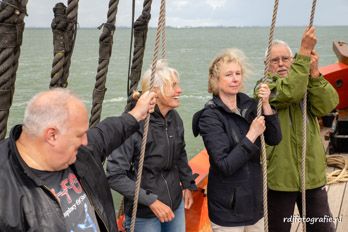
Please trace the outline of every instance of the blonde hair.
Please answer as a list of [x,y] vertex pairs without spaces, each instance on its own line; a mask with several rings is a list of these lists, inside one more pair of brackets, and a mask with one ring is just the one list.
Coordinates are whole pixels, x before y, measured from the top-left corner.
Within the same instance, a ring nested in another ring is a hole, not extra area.
[[[175,77],[178,81],[179,79],[179,75],[177,71],[173,68],[169,67],[166,60],[162,59],[161,59],[157,61],[156,65],[156,69],[154,74],[153,85],[152,87],[157,88],[159,88],[161,94],[165,96],[165,87],[167,86],[171,86],[175,80],[174,79]],[[141,84],[142,88],[142,92],[147,92],[145,91],[150,90],[151,85],[150,87],[152,69],[150,67],[144,74],[142,78]]]
[[208,81],[208,92],[213,94],[214,95],[218,95],[219,90],[218,87],[218,83],[221,70],[221,65],[227,63],[234,63],[239,64],[241,68],[243,81],[246,78],[251,75],[251,70],[250,66],[246,60],[246,57],[242,51],[238,49],[234,48],[227,48],[229,49],[225,49],[218,54],[212,61],[209,68]]

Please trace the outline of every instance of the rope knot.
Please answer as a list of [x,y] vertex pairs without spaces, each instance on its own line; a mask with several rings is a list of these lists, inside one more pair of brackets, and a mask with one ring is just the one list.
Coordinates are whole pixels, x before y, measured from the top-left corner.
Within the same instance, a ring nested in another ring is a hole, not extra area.
[[[22,1],[18,0],[0,0],[0,10],[2,10],[6,8],[11,11],[18,16],[22,13],[23,13],[27,16],[28,16],[26,8],[26,5],[21,5]],[[10,7],[11,9],[11,10],[9,9]],[[2,21],[1,19],[0,21]]]
[[102,23],[101,25],[96,28],[99,29],[99,30],[103,28],[103,27],[107,29],[111,32],[115,31],[115,25],[111,23]]
[[67,27],[68,23],[68,20],[66,14],[66,6],[62,3],[57,3],[53,9],[54,14],[54,18],[52,21],[51,26],[52,30],[56,30],[65,31]]

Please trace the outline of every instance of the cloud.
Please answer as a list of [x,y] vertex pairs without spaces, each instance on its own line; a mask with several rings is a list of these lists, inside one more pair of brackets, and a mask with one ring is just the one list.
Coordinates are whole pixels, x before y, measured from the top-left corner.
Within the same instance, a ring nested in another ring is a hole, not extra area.
[[173,1],[172,3],[177,10],[181,10],[185,7],[188,6],[189,2],[186,0],[175,0],[177,1]]
[[185,19],[177,17],[169,17],[168,20],[167,19],[169,25],[183,25],[178,27],[207,27],[216,26],[216,22],[211,21],[209,18],[204,18],[206,19],[201,18],[193,19]]
[[[273,1],[256,0],[184,0],[174,0],[172,1],[167,1],[166,13],[168,26],[178,27],[215,26],[270,26],[273,8]],[[290,1],[280,1],[279,5],[277,21],[277,26],[304,26],[308,24],[311,7],[311,1],[295,0]],[[318,1],[314,22],[315,25],[348,25],[346,17],[348,14],[348,0],[331,0],[329,1]],[[81,0],[79,3],[78,20],[80,27],[96,27],[106,21],[108,8],[109,0]],[[62,0],[54,0],[44,1],[32,0],[27,3],[29,17],[25,17],[26,26],[31,27],[49,27],[53,17],[52,9],[55,3]],[[128,0],[124,1],[119,1],[119,3],[116,19],[117,26],[131,26],[131,19],[132,1]],[[150,26],[156,26],[158,16],[160,1],[152,1]],[[143,0],[136,0],[136,19],[140,14],[143,7]]]
[[213,10],[217,9],[215,8],[220,8],[224,7],[224,6],[226,2],[226,0],[206,0],[206,4],[214,9]]

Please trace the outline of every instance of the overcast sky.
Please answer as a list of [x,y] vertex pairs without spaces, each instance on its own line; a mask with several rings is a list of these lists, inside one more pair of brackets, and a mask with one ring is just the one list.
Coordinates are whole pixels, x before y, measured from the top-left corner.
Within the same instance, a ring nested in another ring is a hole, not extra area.
[[[178,27],[215,26],[269,26],[271,22],[274,0],[167,0],[167,16],[166,20],[168,26]],[[312,4],[312,0],[279,0],[278,14],[277,19],[277,26],[303,26],[308,24]],[[314,22],[315,25],[348,25],[348,0],[317,0],[317,5]],[[80,27],[96,27],[106,21],[109,0],[79,0],[78,19]],[[29,0],[27,7],[29,16],[25,18],[26,26],[31,27],[49,27],[53,16],[52,7],[58,2],[64,2],[66,5],[68,1],[48,0]],[[116,21],[116,26],[130,26],[131,4],[132,0],[120,0],[119,3]],[[151,27],[157,25],[157,20],[160,0],[153,0],[152,7],[152,18],[150,23]],[[136,0],[136,16],[138,16],[142,9],[143,0]]]

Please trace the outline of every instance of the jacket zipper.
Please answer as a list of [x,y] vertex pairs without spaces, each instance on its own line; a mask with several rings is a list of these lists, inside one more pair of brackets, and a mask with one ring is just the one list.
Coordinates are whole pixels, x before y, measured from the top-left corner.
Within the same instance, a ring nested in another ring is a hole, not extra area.
[[165,121],[165,128],[166,138],[169,150],[168,149],[169,153],[167,157],[167,167],[169,167],[170,161],[170,154],[171,156],[170,152],[171,154],[170,144],[168,132],[168,128],[166,118]]
[[88,193],[88,190],[87,192],[85,188],[84,188],[82,183],[83,183],[82,179],[79,181],[81,182],[81,186],[84,190],[90,203],[93,207],[96,213],[100,219],[102,221],[107,232],[109,232],[109,230],[106,223],[105,222],[102,217],[100,212],[99,211],[97,207],[95,207],[95,206],[92,199]]
[[[50,195],[53,196],[53,197],[58,205],[62,214],[61,216],[63,216],[63,221],[65,222],[65,220],[64,215],[62,211],[61,204],[60,206],[59,200],[51,191],[46,185],[42,185],[45,190],[47,190]],[[67,227],[66,222],[65,224],[66,229]]]
[[[167,157],[167,167],[169,167],[170,163],[170,158],[171,154],[170,143],[168,131],[168,126],[166,118],[165,121],[165,126],[166,138],[168,146],[169,150],[168,148],[169,153]],[[162,173],[161,174],[161,175],[165,183],[168,194],[170,201],[170,205],[172,209],[173,207],[172,199],[171,197],[168,184]]]
[[170,202],[170,208],[173,209],[173,205],[172,200],[169,189],[168,184],[162,173],[161,174],[161,175],[165,183],[169,198]]
[[57,202],[60,207],[59,199],[51,192],[51,190],[45,185],[42,186],[46,189],[44,190],[47,190],[48,191],[50,195],[54,197],[54,198]]

